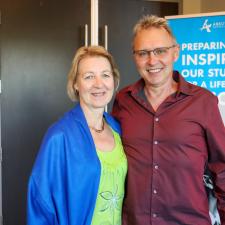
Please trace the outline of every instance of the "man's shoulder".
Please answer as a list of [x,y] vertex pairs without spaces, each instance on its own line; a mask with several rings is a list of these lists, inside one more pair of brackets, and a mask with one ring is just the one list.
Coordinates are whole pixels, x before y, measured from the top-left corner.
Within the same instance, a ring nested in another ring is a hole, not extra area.
[[203,87],[201,87],[190,83],[188,84],[189,88],[189,94],[193,97],[193,101],[195,100],[200,101],[206,105],[210,104],[214,104],[217,105],[218,103],[218,99],[216,95],[214,93]]
[[124,96],[125,96],[129,93],[137,89],[143,81],[141,79],[137,81],[122,88],[117,94],[117,96],[121,97]]
[[117,92],[117,96],[123,96],[127,94],[129,92],[130,88],[132,85],[127,85],[129,86],[124,87],[120,90]]
[[212,92],[207,89],[203,87],[198,86],[194,84],[188,83],[189,86],[192,94],[194,95],[201,96],[206,96],[211,98],[215,98],[216,97]]

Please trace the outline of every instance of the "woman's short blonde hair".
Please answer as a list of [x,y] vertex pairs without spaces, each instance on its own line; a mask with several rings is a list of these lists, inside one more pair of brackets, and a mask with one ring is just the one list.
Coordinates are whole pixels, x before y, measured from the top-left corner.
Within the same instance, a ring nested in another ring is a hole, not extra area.
[[113,73],[115,90],[118,88],[119,83],[120,75],[114,60],[112,56],[104,47],[100,46],[85,46],[83,47],[82,47],[77,50],[72,62],[72,65],[68,75],[67,90],[68,95],[71,100],[74,101],[78,101],[79,99],[79,93],[75,90],[74,85],[75,85],[78,74],[78,67],[81,60],[87,57],[95,57],[97,56],[106,58],[109,62]]

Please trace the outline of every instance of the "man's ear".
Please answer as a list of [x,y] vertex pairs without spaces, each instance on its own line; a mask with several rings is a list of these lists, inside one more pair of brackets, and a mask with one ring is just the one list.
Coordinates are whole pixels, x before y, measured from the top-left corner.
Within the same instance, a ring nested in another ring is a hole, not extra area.
[[176,62],[178,60],[180,52],[180,46],[178,44],[173,48],[175,48],[174,55],[174,62]]

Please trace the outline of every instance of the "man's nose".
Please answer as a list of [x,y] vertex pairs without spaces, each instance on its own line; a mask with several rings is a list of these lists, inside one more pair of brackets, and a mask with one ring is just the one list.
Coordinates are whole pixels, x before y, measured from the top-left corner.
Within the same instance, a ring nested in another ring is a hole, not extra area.
[[155,54],[151,51],[152,52],[148,52],[148,57],[147,62],[150,64],[155,64],[156,63],[158,59],[156,55],[155,57]]

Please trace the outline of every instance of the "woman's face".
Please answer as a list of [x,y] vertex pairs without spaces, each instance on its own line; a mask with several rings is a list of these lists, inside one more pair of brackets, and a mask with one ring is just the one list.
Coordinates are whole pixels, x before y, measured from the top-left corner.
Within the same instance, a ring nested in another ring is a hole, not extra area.
[[109,62],[105,57],[97,56],[89,56],[84,58],[79,62],[77,80],[75,84],[75,88],[79,93],[79,99],[81,106],[91,109],[104,108],[110,101],[112,98],[114,90],[114,79],[111,66]]

